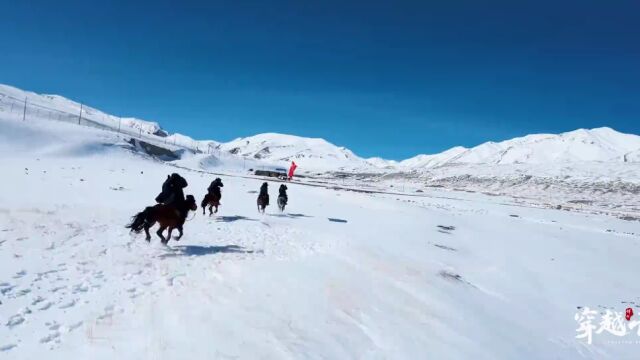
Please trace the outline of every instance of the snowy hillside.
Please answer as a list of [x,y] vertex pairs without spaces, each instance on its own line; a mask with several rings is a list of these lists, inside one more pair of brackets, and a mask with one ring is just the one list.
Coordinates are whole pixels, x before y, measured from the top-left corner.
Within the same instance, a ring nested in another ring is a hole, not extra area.
[[[640,306],[638,282],[624,280],[637,269],[640,251],[633,251],[640,239],[636,221],[624,221],[612,217],[535,208],[506,198],[434,189],[410,195],[345,191],[332,185],[289,184],[289,206],[282,214],[271,205],[263,216],[255,209],[256,193],[264,179],[203,173],[199,165],[193,170],[151,158],[126,142],[117,133],[55,121],[18,121],[0,117],[0,157],[4,190],[0,192],[0,358],[15,359],[257,359],[424,359],[637,359],[636,347],[625,343],[640,340],[635,330],[621,337],[598,331],[605,312]],[[152,203],[168,173],[179,171],[189,182],[186,192],[200,199],[212,178],[221,177],[225,184],[219,216],[189,215],[183,240],[162,247],[154,233],[151,244],[124,228],[130,217]],[[588,308],[595,310],[592,345],[583,338],[578,315]],[[193,154],[194,164],[214,159],[204,154]],[[275,194],[278,183],[270,182],[270,193]],[[223,160],[216,168],[220,173],[227,165]]]
[[6,113],[10,112],[22,119],[23,111],[23,106],[27,105],[27,118],[48,118],[51,120],[61,120],[60,115],[66,114],[73,115],[76,121],[81,116],[87,119],[96,121],[108,126],[116,128],[119,126],[136,130],[140,130],[145,134],[152,135],[167,136],[166,132],[155,122],[141,120],[136,118],[120,117],[110,115],[86,105],[82,105],[82,110],[80,103],[73,101],[57,95],[38,94],[31,92],[25,91],[6,85],[0,84],[0,103],[3,105],[0,111]]
[[202,141],[180,134],[169,135],[157,122],[143,120],[136,118],[111,115],[86,105],[55,95],[38,94],[22,90],[6,85],[0,84],[0,118],[19,120],[37,120],[60,121],[107,129],[138,137],[144,140],[187,148],[194,151],[206,151],[219,143],[209,140]]
[[307,138],[290,135],[271,133],[267,133],[238,139],[220,145],[220,149],[236,155],[283,164],[287,164],[295,160],[302,168],[317,169],[346,170],[371,168],[371,166],[367,161],[357,156],[346,148],[337,146],[319,138]]
[[324,140],[277,134],[262,134],[246,138],[234,140],[224,144],[211,140],[197,140],[190,136],[177,133],[169,134],[158,123],[135,118],[114,116],[57,95],[41,95],[0,84],[0,117],[18,119],[22,119],[26,99],[26,119],[63,121],[77,123],[80,116],[82,116],[82,124],[108,128],[134,135],[144,136],[142,140],[150,140],[158,143],[185,147],[197,152],[202,152],[228,158],[226,155],[237,155],[244,163],[248,160],[251,164],[260,163],[264,165],[288,165],[292,159],[300,163],[300,172],[308,172],[314,170],[346,170],[375,168],[370,164],[345,148],[336,146]]
[[496,143],[488,142],[469,149],[462,147],[456,147],[439,154],[431,155],[422,155],[400,162],[401,167],[412,169],[429,168],[451,164],[551,164],[575,162],[630,162],[637,161],[637,154],[640,150],[640,136],[621,133],[606,127],[587,130],[581,129],[556,135],[552,134],[535,134]]
[[419,155],[412,158],[401,161],[399,165],[404,168],[412,169],[427,168],[439,166],[443,165],[449,162],[454,158],[467,151],[468,149],[458,146],[437,154],[431,155]]
[[384,171],[421,171],[448,165],[471,164],[501,165],[508,164],[550,164],[592,162],[640,162],[640,136],[621,133],[609,128],[581,129],[557,135],[551,134],[535,134],[500,142],[488,142],[471,148],[455,147],[438,154],[416,156],[399,162],[376,157],[368,159],[360,158],[347,148],[336,146],[323,139],[271,133],[261,134],[224,143],[211,140],[198,140],[186,135],[168,133],[155,122],[111,115],[56,95],[41,95],[0,84],[0,117],[22,119],[26,99],[26,118],[77,122],[81,114],[83,122],[93,126],[106,127],[133,135],[138,135],[155,142],[185,147],[194,151],[222,156],[233,155],[246,161],[285,166],[293,160],[299,164],[301,172],[329,171],[377,172]]
[[158,123],[142,120],[135,118],[122,118],[121,120],[123,125],[130,127],[133,129],[138,129],[147,134],[151,134],[156,135],[163,137],[168,136],[168,133],[160,127]]
[[380,168],[395,168],[398,164],[398,162],[393,160],[388,160],[378,157],[374,157],[366,159],[367,162],[375,167]]

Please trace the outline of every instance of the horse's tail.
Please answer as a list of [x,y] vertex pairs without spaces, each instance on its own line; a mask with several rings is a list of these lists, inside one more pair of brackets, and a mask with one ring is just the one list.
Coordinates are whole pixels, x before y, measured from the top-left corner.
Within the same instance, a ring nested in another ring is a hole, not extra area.
[[132,217],[131,223],[126,226],[126,228],[128,228],[137,233],[138,233],[143,229],[145,222],[147,222],[148,221],[151,214],[153,208],[151,207],[147,207],[141,212]]

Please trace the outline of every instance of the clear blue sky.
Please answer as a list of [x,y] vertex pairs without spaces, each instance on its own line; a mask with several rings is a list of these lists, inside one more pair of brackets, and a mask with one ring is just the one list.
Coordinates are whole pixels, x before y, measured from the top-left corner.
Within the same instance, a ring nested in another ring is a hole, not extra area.
[[269,131],[324,138],[350,148],[360,155],[401,159],[420,153],[434,153],[456,145],[472,146],[488,140],[501,140],[534,132],[560,132],[582,127],[609,126],[624,132],[640,134],[640,0],[480,1],[476,0],[418,1],[201,1],[4,1],[0,15],[0,82],[37,92],[56,93],[118,115],[134,116],[159,122],[169,131],[222,141]]

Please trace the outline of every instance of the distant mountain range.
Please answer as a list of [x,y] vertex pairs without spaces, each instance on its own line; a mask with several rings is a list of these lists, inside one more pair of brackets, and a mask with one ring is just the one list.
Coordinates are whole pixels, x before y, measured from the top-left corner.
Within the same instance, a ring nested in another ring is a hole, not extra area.
[[[170,134],[157,123],[134,118],[122,118],[107,114],[93,108],[82,105],[85,116],[108,127],[122,126],[172,142],[191,145],[201,150],[214,149],[241,157],[277,164],[283,164],[293,160],[308,169],[343,170],[387,169],[392,170],[421,170],[456,164],[531,164],[589,162],[640,162],[640,136],[621,133],[606,127],[588,130],[584,129],[558,134],[534,134],[499,142],[487,142],[471,148],[467,148],[458,146],[437,154],[416,156],[402,161],[395,161],[378,158],[365,159],[357,156],[349,149],[335,145],[319,138],[308,138],[290,135],[271,133],[260,134],[223,143],[211,140],[200,141],[181,134]],[[81,104],[57,95],[41,95],[25,91],[6,85],[0,85],[0,116],[17,106],[21,106],[22,99],[28,98],[29,104],[72,114],[79,113]]]
[[499,142],[487,142],[472,148],[455,147],[438,154],[430,155],[421,155],[399,162],[390,162],[385,164],[384,161],[374,160],[377,166],[384,166],[413,169],[420,168],[431,168],[451,164],[535,164],[581,162],[635,162],[640,161],[640,136],[621,133],[607,127],[603,127],[589,130],[581,129],[559,134],[534,134]]

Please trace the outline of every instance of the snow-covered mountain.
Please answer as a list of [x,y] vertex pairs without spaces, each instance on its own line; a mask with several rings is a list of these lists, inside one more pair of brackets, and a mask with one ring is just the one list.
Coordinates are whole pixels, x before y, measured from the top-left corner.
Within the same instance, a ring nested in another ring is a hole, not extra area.
[[23,116],[23,106],[27,107],[25,114],[27,118],[38,118],[54,120],[66,120],[65,115],[72,116],[75,121],[80,115],[85,119],[98,122],[106,126],[127,128],[133,130],[140,131],[144,134],[160,136],[168,136],[167,132],[163,130],[157,122],[143,120],[132,117],[120,117],[111,115],[91,107],[58,95],[42,94],[26,91],[7,85],[0,84],[0,111],[5,112],[12,112],[20,116]]
[[379,168],[385,168],[392,169],[398,166],[398,162],[394,160],[389,160],[378,157],[372,157],[365,160],[369,163],[369,164]]
[[635,162],[639,160],[640,148],[640,136],[621,133],[607,127],[603,127],[589,130],[583,129],[557,134],[534,134],[499,142],[487,142],[469,149],[462,147],[455,147],[441,153],[432,155],[420,155],[400,162],[399,166],[406,169],[422,169],[455,164],[550,164],[580,162]]
[[445,151],[441,153],[430,155],[418,155],[414,157],[401,161],[399,165],[406,168],[418,168],[433,167],[445,164],[450,161],[454,158],[467,151],[469,149],[459,146]]
[[323,169],[354,169],[371,167],[370,163],[356,155],[347,148],[337,146],[320,138],[308,138],[290,135],[273,133],[265,133],[249,137],[236,139],[220,145],[218,149],[240,156],[276,163],[287,163],[294,160],[304,168]]
[[275,165],[284,165],[293,160],[299,164],[301,171],[320,170],[365,171],[417,171],[449,165],[472,164],[551,164],[581,162],[640,162],[640,136],[621,133],[606,127],[588,130],[584,129],[558,134],[534,134],[499,142],[487,142],[471,148],[458,146],[437,154],[416,156],[399,162],[376,157],[364,159],[356,155],[349,149],[335,145],[323,139],[272,133],[260,134],[223,143],[211,140],[197,140],[182,134],[169,134],[156,122],[112,115],[57,95],[41,95],[0,84],[0,113],[18,118],[23,116],[22,110],[25,100],[28,105],[27,117],[75,122],[81,112],[82,118],[104,127],[121,130],[136,135],[151,137],[162,143],[180,146],[207,153],[217,152],[220,156],[227,155]]
[[175,145],[205,152],[210,148],[217,146],[218,142],[211,140],[196,140],[188,136],[180,134],[170,134],[160,126],[157,122],[144,120],[133,117],[123,117],[112,115],[91,107],[58,95],[39,94],[19,89],[11,86],[0,84],[0,115],[4,118],[23,119],[23,115],[26,120],[50,120],[77,123],[81,116],[83,125],[96,126],[134,135],[147,139],[154,139],[162,143]]
[[147,134],[151,134],[156,135],[162,137],[167,137],[169,134],[164,130],[160,126],[157,122],[147,121],[135,118],[122,118],[121,120],[123,125],[127,126],[133,129],[138,129]]
[[640,136],[621,133],[606,127],[588,130],[582,129],[559,134],[534,134],[499,142],[487,142],[471,148],[458,146],[437,154],[416,156],[399,162],[376,157],[365,159],[359,157],[347,148],[337,146],[322,139],[270,133],[237,139],[227,143],[220,144],[219,148],[223,151],[249,158],[274,162],[287,162],[294,160],[308,168],[319,169],[345,169],[360,170],[373,168],[405,171],[427,169],[448,165],[473,164],[550,164],[584,162],[636,162],[640,160]]

